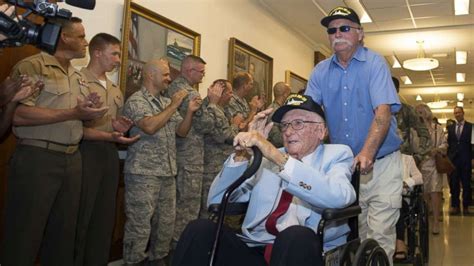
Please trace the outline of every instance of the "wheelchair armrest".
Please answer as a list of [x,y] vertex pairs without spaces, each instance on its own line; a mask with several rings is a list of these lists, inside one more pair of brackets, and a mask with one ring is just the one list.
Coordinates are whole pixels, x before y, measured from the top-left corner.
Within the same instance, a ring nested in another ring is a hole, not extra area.
[[352,217],[357,217],[361,212],[361,207],[359,206],[352,206],[345,208],[341,209],[337,209],[331,208],[333,209],[327,209],[323,210],[322,215],[321,214],[323,220],[330,221],[334,221],[351,218]]
[[[225,215],[238,215],[245,214],[247,211],[248,206],[248,202],[236,202],[234,203],[228,203],[226,209]],[[213,214],[218,214],[220,209],[220,204],[211,204],[208,209],[209,212]]]

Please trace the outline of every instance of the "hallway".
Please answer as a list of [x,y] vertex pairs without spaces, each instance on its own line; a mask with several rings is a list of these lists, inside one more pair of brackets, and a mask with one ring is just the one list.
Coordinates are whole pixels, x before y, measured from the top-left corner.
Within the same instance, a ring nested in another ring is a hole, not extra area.
[[430,253],[429,266],[474,266],[474,215],[472,215],[474,209],[471,205],[471,216],[449,216],[449,189],[444,189],[444,196],[445,200],[443,205],[444,217],[443,225],[439,235],[430,235]]

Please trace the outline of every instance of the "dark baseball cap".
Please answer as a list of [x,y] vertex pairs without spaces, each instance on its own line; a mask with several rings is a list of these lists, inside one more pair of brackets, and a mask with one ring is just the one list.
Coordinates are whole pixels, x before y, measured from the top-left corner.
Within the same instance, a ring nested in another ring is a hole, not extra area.
[[324,18],[321,20],[321,24],[327,28],[330,22],[335,19],[347,19],[361,25],[359,17],[356,12],[352,9],[347,7],[339,6],[329,12],[328,16]]
[[325,115],[323,110],[321,106],[314,101],[311,96],[306,95],[294,94],[290,94],[283,105],[277,109],[274,113],[272,117],[272,121],[275,122],[280,123],[283,117],[288,111],[296,109],[300,109],[305,110],[316,113],[320,116],[325,120]]

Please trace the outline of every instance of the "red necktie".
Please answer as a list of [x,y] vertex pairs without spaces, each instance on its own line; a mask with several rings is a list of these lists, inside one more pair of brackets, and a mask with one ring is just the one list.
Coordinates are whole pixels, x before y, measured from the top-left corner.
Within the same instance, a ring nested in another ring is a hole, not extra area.
[[[265,224],[266,230],[271,234],[276,236],[279,233],[276,227],[276,223],[278,219],[279,218],[284,214],[286,213],[292,201],[293,195],[283,190],[277,208],[270,215],[267,220]],[[267,263],[269,264],[273,244],[268,244],[265,248],[265,252],[264,256]]]
[[278,219],[279,218],[284,214],[286,213],[289,207],[293,197],[293,195],[283,190],[277,208],[273,211],[275,212],[271,213],[266,222],[265,226],[267,231],[271,234],[276,236],[278,233],[278,231],[276,227],[276,223]]

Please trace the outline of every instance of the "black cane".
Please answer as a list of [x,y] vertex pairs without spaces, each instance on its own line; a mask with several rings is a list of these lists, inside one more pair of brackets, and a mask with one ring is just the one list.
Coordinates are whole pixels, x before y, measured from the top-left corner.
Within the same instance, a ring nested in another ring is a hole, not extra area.
[[254,175],[260,166],[262,159],[262,154],[260,150],[255,146],[252,147],[253,153],[253,160],[251,164],[244,172],[241,176],[228,187],[223,196],[220,205],[217,227],[215,238],[213,246],[211,253],[209,264],[210,266],[214,266],[216,259],[217,251],[221,233],[223,223],[226,209],[229,198],[233,191],[237,188],[247,179]]

